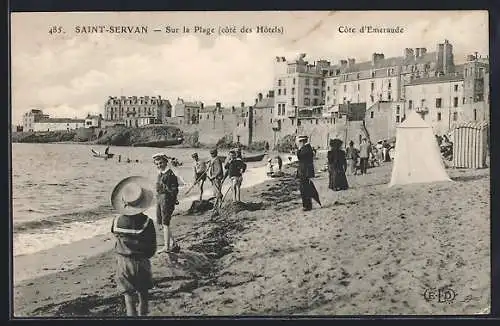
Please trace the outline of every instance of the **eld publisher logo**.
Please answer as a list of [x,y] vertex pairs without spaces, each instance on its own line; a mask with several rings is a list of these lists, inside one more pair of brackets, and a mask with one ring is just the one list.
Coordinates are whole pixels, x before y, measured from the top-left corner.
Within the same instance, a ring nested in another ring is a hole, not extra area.
[[446,303],[450,304],[455,301],[456,295],[457,295],[455,291],[449,287],[442,287],[442,288],[435,289],[437,288],[426,289],[423,295],[426,301],[431,302]]

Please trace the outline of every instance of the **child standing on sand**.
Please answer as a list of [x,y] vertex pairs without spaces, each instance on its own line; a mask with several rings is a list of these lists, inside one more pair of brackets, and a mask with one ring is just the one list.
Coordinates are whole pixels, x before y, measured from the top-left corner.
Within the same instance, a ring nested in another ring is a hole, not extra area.
[[158,225],[163,226],[164,242],[164,246],[159,252],[170,252],[170,246],[172,243],[172,252],[179,252],[180,248],[173,237],[170,225],[171,220],[176,204],[178,204],[177,198],[178,194],[178,178],[168,166],[169,160],[167,155],[159,153],[152,156],[153,160],[159,171],[156,184],[157,198],[157,207],[156,212]]
[[154,194],[147,188],[148,180],[144,178],[133,176],[122,180],[114,189],[111,196],[112,205],[117,212],[121,214],[112,221],[111,231],[116,239],[114,250],[117,256],[116,275],[116,282],[118,287],[124,294],[127,316],[144,316],[148,314],[148,292],[153,286],[150,258],[156,253],[156,233],[153,220],[142,213],[151,206]]

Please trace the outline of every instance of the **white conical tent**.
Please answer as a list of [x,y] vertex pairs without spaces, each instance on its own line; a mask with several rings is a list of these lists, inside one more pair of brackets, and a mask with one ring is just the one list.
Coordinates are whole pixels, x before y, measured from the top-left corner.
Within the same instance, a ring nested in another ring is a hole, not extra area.
[[391,179],[389,186],[400,185],[415,183],[428,183],[442,181],[451,181],[445,169],[441,156],[440,150],[431,126],[424,121],[417,112],[410,111],[405,121],[397,128],[396,135],[396,141],[394,162]]

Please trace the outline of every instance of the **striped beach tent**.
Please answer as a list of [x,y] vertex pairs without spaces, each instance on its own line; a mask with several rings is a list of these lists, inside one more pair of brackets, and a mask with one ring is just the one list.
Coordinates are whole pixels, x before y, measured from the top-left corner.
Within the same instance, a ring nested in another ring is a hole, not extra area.
[[453,151],[453,166],[456,168],[483,168],[487,167],[487,157],[489,149],[488,133],[489,125],[487,121],[476,121],[472,122],[466,122],[456,125],[452,131]]

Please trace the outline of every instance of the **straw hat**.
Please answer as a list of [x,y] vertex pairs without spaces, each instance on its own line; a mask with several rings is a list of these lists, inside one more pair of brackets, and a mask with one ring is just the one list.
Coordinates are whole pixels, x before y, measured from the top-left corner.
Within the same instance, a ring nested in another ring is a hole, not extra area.
[[141,213],[148,209],[152,204],[154,198],[154,194],[149,188],[149,180],[140,176],[131,176],[124,179],[117,184],[113,190],[111,196],[111,204],[115,210],[124,215],[133,215]]
[[153,161],[154,160],[163,160],[168,162],[169,161],[169,157],[166,154],[162,153],[157,153],[152,156]]
[[302,135],[300,136],[298,136],[297,139],[299,142],[302,141],[306,141],[308,140],[308,136]]

